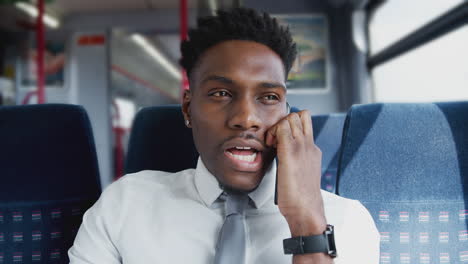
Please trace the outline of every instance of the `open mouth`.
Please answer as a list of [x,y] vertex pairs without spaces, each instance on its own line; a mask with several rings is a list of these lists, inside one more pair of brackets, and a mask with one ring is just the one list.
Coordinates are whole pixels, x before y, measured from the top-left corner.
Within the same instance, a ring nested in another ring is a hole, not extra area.
[[245,147],[240,146],[236,147],[230,148],[226,150],[226,153],[235,159],[240,161],[249,162],[254,162],[256,159],[257,155],[259,151],[251,147]]
[[257,172],[262,169],[263,161],[263,152],[264,148],[262,144],[255,140],[250,140],[234,139],[224,144],[224,154],[226,165],[237,171],[242,172]]

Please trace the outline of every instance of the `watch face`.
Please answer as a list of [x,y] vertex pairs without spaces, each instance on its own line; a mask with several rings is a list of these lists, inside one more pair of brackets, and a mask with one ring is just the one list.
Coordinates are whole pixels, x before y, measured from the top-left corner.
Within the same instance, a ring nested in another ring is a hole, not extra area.
[[332,258],[336,258],[337,256],[337,252],[334,237],[334,226],[330,225],[327,225],[327,229],[325,232],[328,242],[328,255],[332,257]]

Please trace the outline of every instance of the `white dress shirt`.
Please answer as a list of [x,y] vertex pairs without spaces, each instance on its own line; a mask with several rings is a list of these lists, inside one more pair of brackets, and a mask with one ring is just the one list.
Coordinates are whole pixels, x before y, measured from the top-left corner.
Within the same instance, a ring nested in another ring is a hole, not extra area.
[[[138,264],[142,263],[201,264],[209,264],[213,262],[218,235],[224,220],[224,205],[218,198],[222,192],[215,177],[210,173],[199,158],[197,168],[171,173],[156,171],[144,171],[127,175],[109,186],[102,194],[99,200],[85,213],[82,224],[72,247],[68,252],[71,264]],[[253,205],[246,210],[247,247],[246,264],[279,264],[292,263],[292,255],[284,255],[282,240],[291,236],[287,222],[273,201],[275,184],[276,167],[272,166],[257,189],[249,194]],[[326,218],[328,223],[335,226],[335,238],[338,256],[334,261],[335,264],[377,264],[379,260],[379,235],[372,218],[368,212],[358,201],[346,199],[322,190]]]

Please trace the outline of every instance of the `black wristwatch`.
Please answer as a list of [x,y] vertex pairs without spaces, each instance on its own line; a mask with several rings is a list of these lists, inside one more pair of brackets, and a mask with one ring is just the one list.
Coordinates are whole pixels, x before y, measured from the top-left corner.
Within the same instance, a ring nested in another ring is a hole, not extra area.
[[307,236],[303,236],[295,237],[283,240],[284,254],[296,254],[321,253],[325,253],[333,258],[337,257],[337,252],[334,237],[334,229],[333,225],[327,225],[325,232],[321,235]]

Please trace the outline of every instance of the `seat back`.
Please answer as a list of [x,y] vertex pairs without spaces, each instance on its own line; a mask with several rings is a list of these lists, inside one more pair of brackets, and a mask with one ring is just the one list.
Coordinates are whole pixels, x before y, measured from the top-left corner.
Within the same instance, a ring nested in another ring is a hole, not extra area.
[[186,127],[180,105],[168,105],[162,106],[146,107],[139,111],[134,120],[130,137],[125,167],[125,173],[132,173],[144,170],[156,170],[174,172],[196,167],[198,156],[193,140],[191,129]]
[[359,200],[367,207],[374,219],[381,235],[381,256],[380,263],[465,263],[468,259],[467,208],[468,198],[468,123],[466,119],[468,115],[468,101],[459,103],[419,104],[374,104],[353,106],[348,113],[345,125],[338,176],[337,193],[342,196]]
[[70,105],[54,105],[36,105],[0,107],[0,263],[69,263],[67,252],[72,244],[81,222],[83,213],[97,200],[101,189],[95,148],[89,120],[85,111],[82,107]]
[[313,129],[315,144],[322,150],[322,169],[321,188],[330,192],[335,193],[336,191],[336,179],[338,164],[340,153],[343,128],[346,115],[342,113],[335,113],[333,114],[312,116]]

